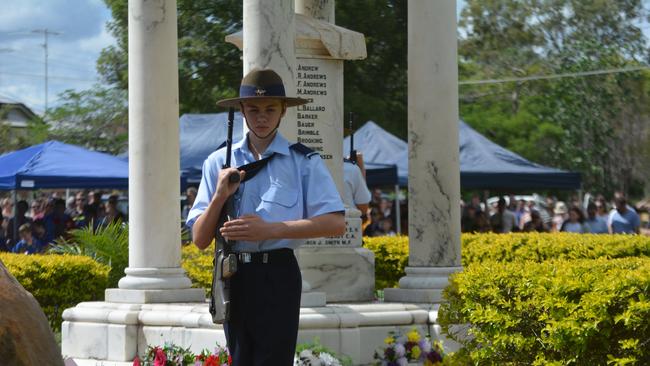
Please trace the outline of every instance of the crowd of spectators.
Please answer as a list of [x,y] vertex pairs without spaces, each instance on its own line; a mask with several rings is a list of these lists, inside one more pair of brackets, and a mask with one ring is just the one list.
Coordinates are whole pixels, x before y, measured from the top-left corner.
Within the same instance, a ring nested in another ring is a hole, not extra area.
[[18,200],[15,209],[13,199],[7,197],[0,200],[0,251],[31,254],[43,252],[58,238],[66,236],[70,230],[77,228],[84,228],[90,226],[96,228],[112,222],[122,222],[126,221],[125,215],[118,208],[118,194],[111,194],[106,202],[102,202],[102,193],[94,191],[87,192],[79,191],[69,198],[67,202],[56,193],[41,196],[33,199],[29,202],[25,199]]
[[[397,234],[396,225],[397,222],[396,217],[396,208],[393,201],[379,189],[373,189],[371,199],[369,203],[363,227],[363,236],[393,236]],[[402,223],[404,223],[404,219],[402,216]],[[403,229],[401,233],[405,233]]]
[[627,200],[623,194],[617,192],[610,203],[602,194],[585,204],[574,198],[569,205],[552,197],[548,197],[544,200],[517,198],[511,195],[507,199],[501,196],[494,205],[484,204],[476,194],[469,203],[461,205],[461,231],[466,232],[491,232],[498,233],[521,232],[559,232],[588,233],[639,234],[641,225],[640,217],[634,208],[628,204]]

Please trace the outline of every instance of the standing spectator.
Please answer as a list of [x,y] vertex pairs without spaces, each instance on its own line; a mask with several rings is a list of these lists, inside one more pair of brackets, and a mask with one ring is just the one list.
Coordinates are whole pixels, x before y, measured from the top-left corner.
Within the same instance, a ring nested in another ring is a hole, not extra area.
[[196,198],[197,192],[197,191],[196,187],[188,187],[186,190],[186,200],[185,204],[182,209],[181,216],[181,220],[186,220],[189,212],[193,205]]
[[479,228],[477,220],[477,212],[476,208],[472,205],[467,205],[464,210],[461,220],[461,232],[478,232]]
[[44,225],[46,229],[46,236],[45,234],[46,244],[50,244],[56,239],[64,235],[70,229],[74,228],[74,223],[70,217],[65,212],[66,205],[65,200],[59,198],[47,203],[53,207],[51,212],[47,213],[43,220]]
[[481,210],[476,212],[476,232],[485,233],[490,232],[491,230],[490,222],[485,211]]
[[72,197],[67,198],[66,203],[66,209],[65,213],[72,217],[72,215],[75,210],[75,205],[76,207],[75,200],[76,200],[75,196],[70,196]]
[[95,227],[100,217],[100,213],[102,204],[101,203],[101,195],[102,195],[100,191],[90,191],[87,196],[87,203],[85,209],[86,215],[87,215],[86,219],[89,224],[92,223]]
[[490,217],[490,224],[494,233],[509,233],[516,228],[515,223],[516,218],[514,214],[510,211],[506,209],[506,200],[502,197],[498,200],[497,207],[497,212]]
[[610,211],[609,211],[606,199],[601,195],[600,194],[596,200],[595,199],[595,203],[597,210],[597,215],[604,218],[608,221]]
[[90,223],[87,217],[86,204],[86,198],[83,192],[77,192],[74,198],[75,202],[74,209],[70,210],[68,213],[71,218],[74,222],[76,228],[81,228],[85,227]]
[[598,215],[597,205],[591,201],[588,205],[587,212],[588,216],[585,221],[590,233],[598,234],[608,233],[607,218]]
[[108,198],[108,200],[104,206],[104,215],[100,218],[98,222],[98,226],[105,226],[111,223],[116,223],[125,222],[125,217],[123,213],[119,210],[117,206],[118,200],[118,195],[114,194]]
[[33,221],[42,220],[44,216],[44,209],[43,200],[39,199],[34,199],[36,200],[33,200],[30,206],[30,216]]
[[11,251],[14,253],[35,254],[41,252],[43,248],[42,243],[33,237],[31,228],[30,224],[26,223],[26,224],[21,225],[19,229],[20,239],[12,249]]
[[392,226],[392,220],[389,218],[383,218],[380,223],[382,231],[382,235],[389,236],[395,236],[396,234]]
[[615,209],[610,212],[608,223],[609,233],[616,234],[638,234],[640,231],[640,219],[637,213],[627,205],[627,199],[622,195],[615,198]]
[[8,220],[7,231],[7,240],[9,244],[7,247],[13,247],[17,243],[19,234],[15,230],[27,223],[31,223],[31,219],[25,216],[29,207],[26,201],[20,199],[16,206],[17,211],[16,216]]
[[523,232],[548,232],[549,230],[547,226],[542,219],[539,211],[535,210],[530,212],[530,221],[526,222],[523,227]]
[[361,211],[362,216],[362,220],[364,220],[368,209],[371,198],[371,194],[367,187],[363,172],[360,166],[355,164],[347,160],[343,162],[344,181],[345,187],[343,197],[342,196],[344,204],[352,208],[356,208]]
[[3,217],[8,218],[14,217],[13,216],[13,201],[12,199],[7,197],[0,200],[0,209],[1,207]]
[[551,232],[556,232],[560,231],[564,222],[567,218],[568,211],[565,203],[559,200],[555,205],[553,212],[554,214],[552,220]]
[[589,227],[585,224],[585,220],[584,215],[581,209],[576,206],[572,206],[569,211],[569,218],[563,222],[560,231],[564,232],[579,233],[589,233]]

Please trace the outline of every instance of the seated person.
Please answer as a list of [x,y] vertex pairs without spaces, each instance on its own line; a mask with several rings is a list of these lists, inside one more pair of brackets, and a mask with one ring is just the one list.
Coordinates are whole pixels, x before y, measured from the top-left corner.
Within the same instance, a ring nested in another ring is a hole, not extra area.
[[30,224],[22,224],[19,229],[19,235],[21,240],[12,248],[12,252],[15,253],[34,254],[42,252],[43,247],[41,242],[33,237]]

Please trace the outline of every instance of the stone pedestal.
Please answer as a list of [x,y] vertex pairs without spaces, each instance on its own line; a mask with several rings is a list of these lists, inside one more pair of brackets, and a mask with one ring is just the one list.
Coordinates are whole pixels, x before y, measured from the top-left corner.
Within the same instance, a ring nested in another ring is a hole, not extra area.
[[[62,354],[72,357],[79,366],[131,366],[137,353],[142,354],[148,345],[162,345],[170,343],[199,352],[205,348],[212,349],[217,344],[226,345],[225,337],[222,326],[213,324],[206,303],[183,304],[127,304],[86,302],[64,312],[62,330],[67,336],[62,341]],[[438,305],[393,303],[395,304],[340,304],[309,308],[301,308],[298,338],[298,343],[312,342],[317,337],[322,344],[336,352],[350,356],[354,365],[372,364],[374,351],[384,345],[383,341],[391,331],[407,331],[415,327],[421,332],[444,342],[445,349],[451,352],[457,350],[456,344],[444,338],[440,331],[440,326],[436,324]]]
[[458,131],[458,77],[457,66],[456,1],[411,0],[408,4],[408,102],[409,176],[409,266],[406,270],[406,277],[400,279],[400,289],[385,289],[385,301],[440,302],[442,289],[448,284],[448,275],[462,269],[460,258],[460,185]]

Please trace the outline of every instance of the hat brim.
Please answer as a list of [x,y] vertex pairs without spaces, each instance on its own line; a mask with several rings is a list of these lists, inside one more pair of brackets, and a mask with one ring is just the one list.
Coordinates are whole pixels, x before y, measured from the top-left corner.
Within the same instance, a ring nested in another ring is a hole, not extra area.
[[221,100],[216,103],[218,106],[227,107],[240,107],[240,103],[246,101],[266,99],[275,99],[280,100],[285,102],[287,107],[292,107],[306,104],[311,102],[309,100],[301,98],[286,97],[274,96],[253,96],[249,97],[244,97],[230,98]]

